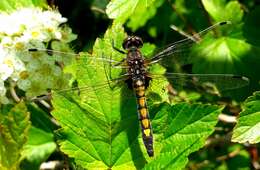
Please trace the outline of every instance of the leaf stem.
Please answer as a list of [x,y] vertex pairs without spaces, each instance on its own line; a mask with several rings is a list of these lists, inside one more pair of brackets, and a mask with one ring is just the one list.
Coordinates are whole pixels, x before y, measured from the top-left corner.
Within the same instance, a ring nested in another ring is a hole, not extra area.
[[13,82],[13,80],[10,84],[10,93],[15,102],[19,103],[21,100],[16,93],[15,89],[16,83]]

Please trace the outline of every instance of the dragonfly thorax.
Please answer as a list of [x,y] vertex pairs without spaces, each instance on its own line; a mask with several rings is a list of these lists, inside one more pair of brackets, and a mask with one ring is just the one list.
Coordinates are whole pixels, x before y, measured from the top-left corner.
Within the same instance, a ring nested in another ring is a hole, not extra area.
[[128,73],[131,77],[135,77],[144,76],[146,73],[146,69],[144,65],[144,60],[141,58],[136,58],[132,59],[128,59],[127,62],[129,67],[128,72]]
[[142,58],[137,57],[135,58],[128,58],[127,61],[129,68],[128,67],[129,82],[128,80],[129,86],[135,86],[136,82],[143,82],[143,85],[146,87],[150,86],[149,85],[149,80],[148,80],[146,68],[144,64],[144,59]]

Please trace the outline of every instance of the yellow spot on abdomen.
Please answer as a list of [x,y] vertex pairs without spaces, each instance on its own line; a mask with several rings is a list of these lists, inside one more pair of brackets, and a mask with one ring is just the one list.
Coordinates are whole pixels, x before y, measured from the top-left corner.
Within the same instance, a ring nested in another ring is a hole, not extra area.
[[142,118],[146,118],[147,116],[147,108],[143,108],[139,109],[139,110],[141,117]]
[[144,129],[143,131],[146,137],[150,136],[150,134],[151,130],[149,129]]
[[141,90],[137,92],[137,95],[140,96],[140,97],[145,95],[145,91],[143,90]]
[[149,120],[147,119],[143,119],[142,122],[142,124],[145,129],[148,128],[149,128]]
[[138,86],[140,87],[136,87],[136,90],[140,91],[144,91],[145,90],[145,86]]
[[138,103],[141,108],[144,107],[145,107],[145,97],[142,97],[138,99]]

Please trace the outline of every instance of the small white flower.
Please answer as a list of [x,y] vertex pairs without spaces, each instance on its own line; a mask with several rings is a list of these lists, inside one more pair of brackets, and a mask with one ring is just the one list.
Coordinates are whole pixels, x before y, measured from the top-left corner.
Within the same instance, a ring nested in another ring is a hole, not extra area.
[[[45,52],[29,52],[28,49],[34,48],[46,50],[48,44],[53,49],[53,39],[60,41],[55,41],[58,45],[69,42],[75,39],[75,36],[68,27],[60,27],[61,24],[67,21],[58,11],[54,10],[43,11],[41,8],[24,8],[15,11],[12,13],[0,13],[0,22],[5,24],[0,24],[0,77],[2,84],[5,80],[9,79],[18,83],[18,87],[26,92],[30,96],[40,95],[40,93],[49,88],[56,86],[57,77],[61,79],[61,81],[65,81],[66,77],[62,78],[63,70],[55,64],[54,54],[51,55]],[[4,92],[0,99],[0,103],[7,100]],[[59,56],[59,61],[66,64],[65,59]],[[0,92],[6,88],[0,85]]]
[[11,76],[14,71],[15,70],[11,67],[7,65],[2,63],[1,65],[0,63],[0,78],[3,82],[4,81],[9,77]]
[[[6,36],[2,38],[1,41],[2,46],[8,46],[12,44],[13,43],[13,39],[10,37]],[[1,21],[0,20],[0,22],[1,22]]]
[[55,38],[58,39],[62,39],[62,35],[60,31],[56,31],[55,33],[54,31]]

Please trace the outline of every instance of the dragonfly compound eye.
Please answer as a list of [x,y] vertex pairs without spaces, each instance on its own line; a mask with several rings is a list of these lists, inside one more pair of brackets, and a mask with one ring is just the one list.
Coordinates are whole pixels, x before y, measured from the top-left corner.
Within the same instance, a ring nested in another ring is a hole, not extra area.
[[122,45],[125,50],[132,48],[130,47],[141,48],[143,46],[143,42],[141,38],[136,36],[131,36],[127,37],[124,41]]

